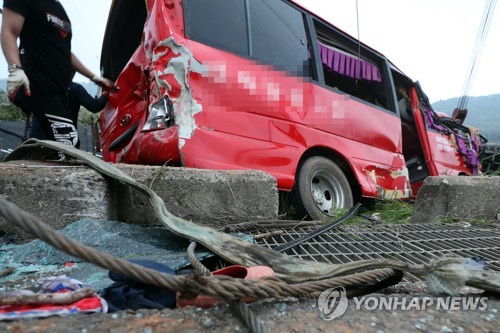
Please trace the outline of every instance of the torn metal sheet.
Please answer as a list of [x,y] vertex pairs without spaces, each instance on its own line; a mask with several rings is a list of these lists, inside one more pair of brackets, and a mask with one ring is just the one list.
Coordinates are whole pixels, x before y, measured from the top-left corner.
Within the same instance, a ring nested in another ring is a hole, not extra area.
[[189,72],[201,74],[202,70],[201,64],[195,59],[190,51],[183,45],[176,43],[173,37],[170,37],[159,43],[153,52],[153,59],[152,59],[156,84],[160,89],[165,88],[165,92],[160,92],[160,96],[168,95],[173,102],[180,139],[179,148],[181,150],[184,140],[189,139],[197,128],[194,115],[202,111],[202,106],[192,97],[191,90],[189,86]]
[[409,180],[408,170],[404,165],[400,171],[395,171],[371,165],[363,169],[364,174],[365,173],[367,182],[378,191],[378,197],[385,200],[404,199],[410,196],[411,189]]

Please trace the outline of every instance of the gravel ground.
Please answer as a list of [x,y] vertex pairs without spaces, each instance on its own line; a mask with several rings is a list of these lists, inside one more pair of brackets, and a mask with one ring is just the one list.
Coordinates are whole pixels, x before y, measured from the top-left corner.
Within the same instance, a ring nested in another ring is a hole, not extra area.
[[[499,332],[500,322],[500,299],[489,297],[486,310],[465,310],[445,311],[429,307],[425,311],[411,310],[356,310],[354,301],[350,300],[347,310],[341,317],[328,321],[322,319],[317,304],[315,299],[293,299],[277,301],[268,300],[252,303],[251,307],[270,332],[372,332],[376,333],[389,332],[440,332],[444,333],[459,332]],[[110,332],[114,333],[129,332],[151,333],[156,332],[249,332],[242,323],[230,310],[226,304],[209,309],[203,309],[190,307],[172,310],[168,309],[160,311],[155,310],[125,311],[108,314],[76,315],[64,318],[53,318],[4,322],[0,322],[0,332],[46,332],[63,333]],[[382,293],[370,295],[377,297],[432,297],[426,291],[423,285],[413,284],[388,288]]]

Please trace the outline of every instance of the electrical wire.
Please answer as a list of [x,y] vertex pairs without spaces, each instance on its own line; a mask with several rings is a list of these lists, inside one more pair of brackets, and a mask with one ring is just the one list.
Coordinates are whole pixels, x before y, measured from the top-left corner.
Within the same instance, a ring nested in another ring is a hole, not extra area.
[[360,76],[361,65],[360,63],[361,57],[360,52],[361,54],[360,35],[359,15],[359,11],[358,0],[356,0],[356,13],[357,29],[358,49],[358,61],[356,73],[356,85]]
[[459,109],[465,109],[467,105],[469,98],[469,94],[476,72],[482,52],[487,33],[489,27],[487,19],[488,19],[490,11],[490,6],[486,6],[481,23],[478,33],[470,62],[468,76],[464,83],[464,87],[462,93],[461,99],[458,106]]
[[476,38],[475,44],[473,50],[469,65],[469,69],[466,73],[466,78],[462,89],[462,93],[459,99],[457,107],[459,109],[465,109],[467,106],[469,100],[469,96],[479,63],[487,36],[491,22],[494,12],[497,0],[487,0],[486,4]]

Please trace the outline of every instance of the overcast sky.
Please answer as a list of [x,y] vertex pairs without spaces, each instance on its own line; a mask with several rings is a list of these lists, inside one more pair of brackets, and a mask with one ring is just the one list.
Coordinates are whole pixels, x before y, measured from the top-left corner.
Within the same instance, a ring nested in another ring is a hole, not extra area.
[[[413,79],[419,81],[432,102],[442,99],[457,97],[461,94],[480,22],[487,0],[358,0],[359,12],[360,40],[385,55],[405,73]],[[98,72],[101,45],[111,0],[61,0],[72,22],[73,32],[73,51],[90,70]],[[500,93],[500,9],[496,8],[471,92],[472,97]],[[318,13],[326,20],[353,36],[358,36],[356,24],[356,0],[297,0],[295,1]],[[0,77],[7,78],[6,60],[1,56],[0,65]],[[77,81],[84,80],[77,77]]]

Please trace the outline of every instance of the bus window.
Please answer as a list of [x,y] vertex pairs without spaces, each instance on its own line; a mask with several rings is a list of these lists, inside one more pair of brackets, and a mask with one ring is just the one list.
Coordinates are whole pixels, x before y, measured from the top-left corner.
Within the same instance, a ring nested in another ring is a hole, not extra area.
[[266,64],[273,65],[276,69],[285,71],[295,76],[304,77],[311,77],[310,61],[306,34],[304,17],[302,13],[288,4],[280,0],[254,0],[249,2],[250,6],[250,18],[252,42],[252,57]]
[[204,0],[190,0],[186,2],[189,9],[186,13],[186,18],[189,23],[186,26],[186,32],[187,36],[194,40],[228,51],[241,55],[248,55],[249,51],[248,42],[248,33],[246,7],[244,0],[223,0],[211,1],[209,6]]
[[305,25],[304,14],[290,5],[280,0],[254,0],[250,1],[238,0],[222,0],[212,1],[208,7],[205,0],[188,0],[187,35],[194,40],[240,55],[252,58],[264,64],[273,66],[278,70],[286,71],[294,76],[305,77],[311,77],[311,69]]
[[324,26],[320,22],[315,21],[316,34],[318,39],[317,44],[326,85],[340,90],[346,93],[383,108],[388,109],[386,89],[381,65],[382,61],[377,59],[374,54],[370,54],[370,59],[366,56],[367,52],[364,48],[358,50],[358,45],[352,41],[345,38]]

